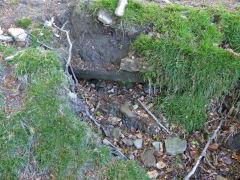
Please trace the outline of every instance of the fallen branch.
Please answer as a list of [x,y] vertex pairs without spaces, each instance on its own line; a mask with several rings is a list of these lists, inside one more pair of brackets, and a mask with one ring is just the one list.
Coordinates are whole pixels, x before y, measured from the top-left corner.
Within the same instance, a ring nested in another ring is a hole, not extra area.
[[104,144],[112,148],[119,157],[124,160],[129,160],[129,158],[124,155],[119,149],[112,144],[109,140],[105,139],[103,141]]
[[68,57],[66,64],[66,68],[65,71],[68,72],[69,65],[72,57],[72,43],[69,35],[69,31],[68,31],[64,29],[63,29],[66,23],[64,25],[62,28],[59,28],[59,27],[54,24],[56,23],[53,23],[53,26],[57,28],[59,30],[66,33],[67,39],[69,46],[68,54],[69,52]]
[[161,128],[163,128],[167,133],[171,134],[171,133],[166,127],[161,124],[159,120],[158,120],[154,114],[152,114],[152,112],[144,105],[145,104],[141,102],[139,98],[138,100],[139,102],[143,107],[151,116]]
[[222,125],[224,118],[222,118],[217,128],[214,132],[213,134],[208,141],[204,148],[204,149],[198,159],[196,163],[192,169],[187,175],[188,176],[185,176],[184,180],[189,180],[190,178],[195,172],[200,163],[201,159],[206,155],[206,152],[209,146],[212,142],[212,140],[216,138],[216,136]]

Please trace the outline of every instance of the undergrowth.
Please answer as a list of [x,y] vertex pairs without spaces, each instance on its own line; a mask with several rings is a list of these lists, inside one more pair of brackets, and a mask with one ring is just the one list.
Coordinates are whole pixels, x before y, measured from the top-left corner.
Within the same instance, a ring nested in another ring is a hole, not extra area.
[[[91,132],[88,126],[71,112],[68,105],[66,97],[66,90],[68,86],[67,78],[60,65],[60,61],[58,56],[55,52],[32,48],[28,48],[16,57],[9,64],[17,64],[17,72],[16,76],[21,76],[28,75],[30,83],[26,91],[25,109],[17,113],[11,117],[1,119],[0,124],[0,179],[18,179],[29,168],[36,173],[49,172],[53,179],[75,179],[84,177],[80,170],[85,166],[89,169],[102,169],[111,160],[110,151],[107,147],[101,145],[98,141],[98,137]],[[145,172],[136,164],[133,165],[131,161],[123,163],[128,167],[127,174],[121,175],[123,172],[118,170],[118,166],[122,167],[123,162],[117,160],[114,165],[117,169],[108,169],[105,173],[117,174],[126,178],[133,177],[133,174],[138,174],[146,180]],[[111,179],[115,179],[113,176]]]
[[[165,95],[159,98],[159,103],[158,108],[171,120],[180,125],[184,125],[186,131],[190,133],[195,130],[201,130],[206,119],[206,110],[209,104],[209,100],[214,96],[220,98],[223,93],[229,92],[240,78],[240,57],[226,51],[221,47],[230,47],[236,52],[240,52],[240,11],[233,12],[218,8],[200,10],[189,7],[184,7],[177,5],[169,5],[162,9],[157,4],[151,3],[146,5],[130,0],[127,5],[125,13],[121,20],[122,21],[129,23],[133,26],[150,27],[153,34],[153,36],[142,34],[133,44],[133,51],[140,57],[144,57],[147,62],[155,67],[154,72],[145,73],[145,76],[151,76],[153,82],[157,84]],[[104,9],[113,14],[117,4],[118,0],[97,0],[91,11],[95,16],[99,9]]]

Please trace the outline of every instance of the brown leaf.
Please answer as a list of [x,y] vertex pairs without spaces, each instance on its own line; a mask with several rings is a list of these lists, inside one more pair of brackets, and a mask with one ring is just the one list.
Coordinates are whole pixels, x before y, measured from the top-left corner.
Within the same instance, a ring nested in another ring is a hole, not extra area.
[[232,158],[236,159],[240,164],[240,155],[234,152],[232,155]]
[[162,169],[166,167],[166,164],[164,162],[160,161],[156,164],[156,165],[158,169]]
[[214,143],[210,145],[208,149],[212,151],[214,151],[218,149],[219,148],[219,144],[218,143]]
[[153,178],[157,178],[158,174],[159,173],[155,170],[147,172],[148,176],[153,179]]

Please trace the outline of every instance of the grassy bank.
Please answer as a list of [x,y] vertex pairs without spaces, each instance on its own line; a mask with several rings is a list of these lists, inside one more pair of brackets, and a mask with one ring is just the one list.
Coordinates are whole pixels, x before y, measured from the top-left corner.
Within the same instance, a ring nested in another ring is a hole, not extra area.
[[[91,172],[91,170],[99,171],[99,176],[103,179],[109,176],[111,180],[117,177],[123,177],[126,179],[134,179],[135,175],[141,179],[148,179],[144,171],[136,163],[131,161],[127,162],[118,161],[112,162],[111,159],[110,151],[106,146],[102,146],[97,137],[82,120],[75,116],[68,106],[66,90],[69,87],[66,75],[61,68],[59,57],[55,52],[36,48],[28,48],[21,53],[9,63],[10,66],[17,65],[17,71],[16,76],[28,76],[29,83],[25,93],[26,95],[24,110],[16,113],[12,116],[8,117],[6,112],[0,113],[0,179],[17,179],[29,170],[39,174],[44,172],[50,177],[58,179],[67,179],[86,178],[90,175],[83,172]],[[1,46],[1,55],[5,56],[11,49]]]
[[[156,67],[154,71],[146,73],[145,76],[150,76],[163,92],[159,100],[158,108],[171,120],[176,123],[184,126],[186,131],[190,133],[195,130],[202,130],[203,124],[207,120],[206,111],[212,97],[220,98],[222,94],[230,91],[239,80],[240,74],[240,57],[223,49],[222,47],[228,47],[232,49],[236,52],[240,52],[240,11],[233,12],[218,8],[201,10],[193,8],[174,5],[169,5],[162,9],[156,4],[152,3],[145,5],[130,0],[126,8],[125,14],[120,20],[128,24],[139,27],[150,27],[153,33],[153,37],[143,33],[133,44],[133,50],[137,56],[146,58],[145,60]],[[94,16],[99,9],[104,9],[113,14],[118,1],[116,0],[97,0],[94,6],[91,10]]]

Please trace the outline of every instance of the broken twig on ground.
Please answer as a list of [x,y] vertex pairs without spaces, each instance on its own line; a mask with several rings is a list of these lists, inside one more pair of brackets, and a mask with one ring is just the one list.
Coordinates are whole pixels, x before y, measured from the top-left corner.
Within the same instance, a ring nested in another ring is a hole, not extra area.
[[196,163],[192,169],[187,175],[188,176],[185,176],[184,180],[189,180],[190,178],[195,172],[200,163],[201,159],[206,155],[206,152],[209,146],[212,142],[212,140],[216,138],[216,136],[222,125],[223,124],[224,118],[222,118],[217,128],[214,132],[213,134],[208,141],[203,150],[201,154],[197,160]]
[[161,124],[159,120],[158,120],[154,114],[152,114],[152,113],[144,104],[144,102],[143,104],[139,98],[138,100],[139,102],[143,107],[151,116],[161,128],[163,128],[167,133],[171,134],[171,133],[166,127]]

